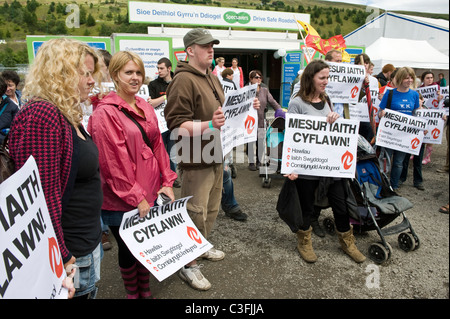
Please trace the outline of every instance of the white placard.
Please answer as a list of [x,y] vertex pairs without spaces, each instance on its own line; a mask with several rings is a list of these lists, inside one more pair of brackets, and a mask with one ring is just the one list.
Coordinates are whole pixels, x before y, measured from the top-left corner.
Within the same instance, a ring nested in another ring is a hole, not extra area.
[[133,255],[138,260],[160,281],[164,280],[185,265],[212,248],[212,245],[205,239],[189,217],[186,208],[187,201],[193,196],[189,196],[175,201],[166,205],[152,207],[149,212],[144,218],[140,218],[137,209],[124,214],[119,231],[122,238]]
[[439,103],[438,99],[439,95],[439,90],[438,85],[430,85],[432,86],[421,87],[417,88],[416,91],[421,94],[424,99],[424,106],[431,109],[438,109],[439,107]]
[[283,148],[281,174],[287,174],[294,173],[303,175],[352,178],[355,176],[357,156],[357,145],[358,139],[359,121],[355,120],[339,119],[332,124],[328,123],[324,117],[286,113],[286,124]]
[[414,112],[416,112],[416,116],[423,119],[427,121],[427,125],[426,129],[427,133],[424,136],[423,143],[432,144],[441,144],[443,135],[445,122],[443,118],[445,111],[441,109],[419,109]]
[[225,125],[222,125],[221,132],[222,149],[225,157],[234,147],[248,143],[253,142],[257,140],[258,120],[257,110],[253,106],[254,98],[256,97],[257,83],[237,90],[233,90],[228,92],[225,97],[225,101],[222,107],[222,110],[225,116]]
[[361,86],[364,80],[365,74],[365,66],[342,63],[326,62],[330,65],[329,80],[328,84],[326,88],[326,92],[333,103],[356,103],[358,102]]
[[[349,103],[349,113],[350,119],[354,119],[363,122],[370,122],[369,114],[369,110],[367,102],[367,97],[365,94],[358,103]],[[374,110],[374,115],[378,114],[379,107],[380,101],[378,97],[379,94],[378,81],[377,79],[371,76],[369,84],[371,96],[372,106]],[[375,121],[378,122],[379,120],[378,116],[375,116]]]
[[440,100],[439,105],[439,109],[444,109],[447,116],[449,113],[449,108],[444,108],[444,101],[449,98],[449,86],[445,86],[447,87],[441,87],[440,90],[440,95],[441,95],[444,97]]
[[377,133],[376,141],[376,145],[404,152],[409,154],[418,155],[422,144],[427,123],[425,120],[398,112],[392,110],[386,109],[386,112],[380,121]]
[[67,298],[68,292],[66,288],[62,287],[62,281],[66,278],[66,274],[57,239],[52,224],[46,203],[35,159],[31,156],[19,170],[0,185],[0,251],[2,255],[0,266],[0,298],[11,299],[58,299]]

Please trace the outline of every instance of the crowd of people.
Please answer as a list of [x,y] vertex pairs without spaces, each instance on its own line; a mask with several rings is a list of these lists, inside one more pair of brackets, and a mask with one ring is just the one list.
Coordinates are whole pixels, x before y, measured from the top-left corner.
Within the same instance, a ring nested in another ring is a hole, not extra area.
[[[98,51],[79,41],[63,38],[48,40],[39,50],[26,78],[23,93],[17,89],[21,78],[14,71],[4,71],[0,77],[0,139],[8,138],[9,151],[18,170],[32,154],[38,166],[48,209],[57,238],[63,261],[68,274],[79,273],[79,287],[70,287],[70,296],[76,298],[96,298],[100,267],[109,232],[115,237],[118,250],[118,265],[128,299],[153,298],[149,285],[150,272],[133,255],[119,234],[119,229],[124,213],[137,208],[140,217],[146,216],[161,193],[175,201],[173,187],[180,187],[181,197],[194,196],[186,203],[189,216],[205,238],[209,239],[221,206],[227,217],[240,221],[248,220],[234,197],[233,179],[237,176],[232,154],[222,155],[220,129],[226,123],[222,108],[226,93],[244,87],[244,72],[235,58],[227,68],[225,58],[218,57],[214,69],[214,45],[221,43],[206,30],[199,28],[187,32],[183,39],[188,61],[180,61],[173,72],[169,58],[163,58],[157,62],[158,77],[149,83],[149,98],[145,100],[137,95],[146,78],[143,60],[134,52],[120,51],[111,56],[107,51]],[[342,51],[330,50],[323,60],[313,60],[305,67],[293,89],[288,109],[283,111],[263,81],[263,73],[259,70],[251,70],[248,75],[250,85],[258,85],[253,105],[258,114],[259,140],[265,139],[264,120],[269,105],[279,117],[285,112],[323,117],[331,124],[341,117],[349,118],[348,104],[332,103],[326,93],[330,67],[326,61],[342,63]],[[314,263],[318,260],[312,245],[312,233],[325,236],[318,222],[320,210],[315,204],[316,190],[320,187],[328,198],[335,220],[338,239],[343,251],[359,264],[367,258],[357,248],[347,205],[349,179],[289,174],[285,178],[294,181],[300,202],[303,224],[296,234],[300,256],[307,262]],[[369,85],[375,80],[380,90],[380,112],[372,116],[383,117],[387,108],[410,115],[423,106],[423,98],[415,90],[416,75],[410,67],[396,68],[392,65],[385,65],[376,77],[372,76],[373,64],[365,53],[356,57],[355,63],[364,65],[366,72],[360,98],[366,95],[368,106],[372,110]],[[178,276],[197,290],[210,290],[211,284],[201,271],[197,258],[180,268]],[[396,150],[386,150],[394,158],[389,180],[396,191],[405,180],[410,155]],[[414,186],[423,191],[421,167],[431,160],[432,145],[425,145],[414,161]],[[247,144],[248,169],[255,172],[261,164],[263,151],[256,142]],[[373,122],[362,124],[359,133],[373,144],[376,131]],[[198,258],[219,261],[225,258],[225,252],[212,248]],[[161,133],[155,111],[163,106],[168,131]],[[435,85],[432,72],[422,74],[421,86]],[[116,90],[104,94],[101,87],[103,82],[112,82]],[[174,147],[176,141],[183,143],[182,148],[188,155],[179,153]],[[437,171],[448,173],[448,128],[447,124],[447,166]],[[201,145],[201,154],[194,153],[194,145]],[[91,105],[92,109],[86,121],[86,105]],[[209,159],[201,156],[207,144]],[[448,214],[448,204],[439,210]],[[92,96],[93,87],[101,92]],[[440,85],[445,84],[445,79],[440,75]],[[216,147],[208,145],[212,141]]]

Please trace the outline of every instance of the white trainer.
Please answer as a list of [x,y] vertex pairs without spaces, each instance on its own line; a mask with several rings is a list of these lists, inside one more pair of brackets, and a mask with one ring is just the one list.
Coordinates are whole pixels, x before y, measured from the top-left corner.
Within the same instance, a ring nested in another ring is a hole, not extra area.
[[180,278],[188,283],[192,288],[200,290],[208,290],[212,287],[211,286],[210,282],[204,277],[200,270],[203,266],[202,264],[200,265],[197,264],[186,268],[184,266],[180,269],[179,274]]
[[219,261],[224,259],[225,255],[226,254],[222,251],[218,250],[214,248],[211,248],[211,249],[200,256],[198,257],[200,258],[207,259],[211,261]]

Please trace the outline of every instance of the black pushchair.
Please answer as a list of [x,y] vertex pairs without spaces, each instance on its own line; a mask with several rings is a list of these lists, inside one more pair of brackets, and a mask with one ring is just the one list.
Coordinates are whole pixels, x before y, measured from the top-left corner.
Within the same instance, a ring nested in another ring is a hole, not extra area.
[[[371,244],[368,251],[370,259],[379,264],[389,260],[392,253],[392,248],[385,238],[387,236],[399,233],[398,240],[399,247],[405,251],[412,251],[420,247],[420,241],[404,212],[413,207],[413,204],[407,199],[399,195],[392,190],[389,180],[385,173],[380,168],[380,163],[372,146],[368,143],[366,139],[360,136],[358,142],[358,151],[357,158],[356,177],[350,181],[350,187],[356,200],[358,212],[358,217],[353,216],[350,220],[355,232],[362,232],[376,230],[382,241]],[[324,219],[324,226],[328,232],[332,232],[335,226],[329,218]],[[389,227],[385,227],[401,215],[403,219],[400,223]]]
[[269,126],[268,129],[265,121],[265,128],[264,151],[262,163],[264,163],[260,168],[260,177],[262,177],[262,188],[270,188],[272,178],[269,176],[279,174],[281,169],[282,151],[284,138],[285,124],[285,118],[281,117],[276,117]]

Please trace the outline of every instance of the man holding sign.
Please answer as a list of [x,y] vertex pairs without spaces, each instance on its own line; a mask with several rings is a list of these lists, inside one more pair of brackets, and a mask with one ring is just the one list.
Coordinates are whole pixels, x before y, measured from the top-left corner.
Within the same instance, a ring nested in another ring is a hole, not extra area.
[[[410,118],[413,114],[413,111],[419,108],[419,94],[411,88],[414,84],[415,80],[415,74],[412,68],[404,67],[398,70],[395,76],[395,82],[398,87],[392,90],[392,95],[388,94],[384,95],[380,105],[379,117],[383,118],[387,113],[385,109],[389,109],[402,114],[396,114],[393,112],[389,112],[389,120],[396,123],[392,123],[392,128],[397,128],[408,135],[417,133],[410,143],[412,150],[408,150],[397,145],[387,145],[382,143],[383,129],[387,127],[386,123],[387,119],[381,120],[377,135],[377,145],[386,147],[389,154],[393,154],[390,181],[392,187],[395,191],[398,189],[400,176],[403,168],[403,161],[406,156],[415,150],[419,151],[423,140],[423,133],[412,129],[419,123],[418,130],[424,130],[426,125],[419,121],[416,123],[412,123]],[[409,127],[404,130],[407,123]],[[386,138],[387,141],[392,139]]]
[[[287,118],[287,125],[289,129],[291,117],[290,113],[307,115],[304,121],[298,118],[295,126],[299,128],[304,127],[312,135],[317,132],[328,130],[328,126],[339,127],[339,130],[343,130],[345,126],[335,126],[340,115],[332,111],[332,106],[325,92],[328,81],[330,66],[322,60],[313,60],[305,69],[302,75],[299,94],[289,103]],[[312,247],[311,236],[312,229],[311,224],[311,218],[314,213],[315,194],[320,182],[319,176],[306,175],[309,170],[303,170],[301,175],[286,164],[292,161],[294,156],[293,149],[285,149],[290,146],[286,141],[286,135],[283,149],[282,172],[290,180],[295,180],[303,217],[303,223],[297,232],[298,242],[298,249],[303,259],[308,262],[315,262],[317,258]],[[334,214],[338,236],[343,250],[355,261],[359,263],[365,261],[365,256],[357,249],[349,220],[349,214],[345,199],[350,195],[346,179],[331,178],[326,193]],[[299,147],[309,142],[308,137],[303,134],[300,140],[294,140],[294,146],[300,151]],[[358,133],[358,125],[353,126],[349,123],[346,127],[348,135]],[[356,162],[356,156],[349,153],[345,159],[346,165],[351,166],[352,162],[351,158]],[[319,138],[317,133],[315,140],[325,144],[325,138]],[[314,116],[327,121],[313,121]],[[325,173],[321,176],[331,176]],[[289,134],[286,129],[285,135]],[[306,155],[301,158],[308,158]],[[354,149],[356,153],[356,144]]]
[[[187,204],[187,210],[191,219],[206,239],[210,234],[219,211],[223,182],[223,154],[221,145],[220,128],[224,125],[226,120],[222,107],[225,100],[222,87],[218,79],[209,69],[214,57],[214,45],[221,42],[214,38],[208,30],[199,28],[189,31],[183,38],[185,50],[189,58],[189,62],[179,62],[174,77],[167,90],[167,105],[165,109],[165,116],[169,130],[176,130],[175,135],[179,137],[179,141],[175,144],[177,148],[178,163],[181,173],[181,197],[194,196]],[[193,288],[201,290],[208,290],[212,285],[203,275],[194,259],[185,266],[181,268],[179,275],[184,280]],[[211,260],[222,260],[226,254],[213,248],[201,257]]]

